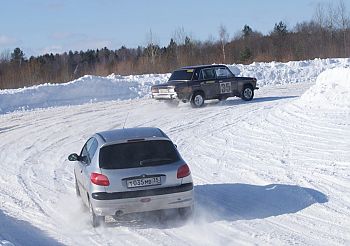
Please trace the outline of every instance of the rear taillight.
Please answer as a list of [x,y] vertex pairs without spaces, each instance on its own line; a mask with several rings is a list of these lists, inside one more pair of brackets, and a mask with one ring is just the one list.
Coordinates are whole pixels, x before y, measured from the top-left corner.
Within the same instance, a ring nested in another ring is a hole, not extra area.
[[158,88],[153,88],[151,89],[152,93],[158,93],[159,92]]
[[186,177],[190,175],[190,170],[187,164],[183,164],[185,165],[180,166],[177,171],[177,177],[178,179]]
[[110,182],[109,183],[108,177],[102,174],[96,173],[92,173],[90,177],[91,182],[94,184],[102,186],[109,186]]

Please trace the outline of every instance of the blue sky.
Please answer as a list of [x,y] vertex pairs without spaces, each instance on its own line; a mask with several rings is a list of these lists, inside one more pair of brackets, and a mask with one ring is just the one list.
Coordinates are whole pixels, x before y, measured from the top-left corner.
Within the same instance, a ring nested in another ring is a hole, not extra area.
[[[218,31],[220,24],[225,26],[231,38],[240,31],[245,24],[265,34],[272,30],[276,22],[283,21],[291,28],[298,22],[311,20],[318,2],[327,4],[333,1],[325,0],[215,0],[145,0],[141,1],[131,0],[33,0],[0,0],[0,53],[19,47],[25,52],[26,56],[42,54],[47,52],[60,53],[71,50],[81,50],[101,48],[106,46],[111,49],[118,49],[123,45],[130,47],[145,46],[151,29],[155,41],[160,45],[167,45],[177,29],[182,29],[194,39],[205,41],[209,39],[214,40],[218,39]],[[350,0],[344,0],[348,11],[350,10]]]

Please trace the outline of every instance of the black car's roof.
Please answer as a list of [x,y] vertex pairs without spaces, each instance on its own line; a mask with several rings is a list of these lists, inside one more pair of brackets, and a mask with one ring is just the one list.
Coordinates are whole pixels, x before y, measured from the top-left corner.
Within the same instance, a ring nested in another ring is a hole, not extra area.
[[200,69],[204,68],[219,67],[226,67],[225,65],[216,64],[212,65],[203,65],[189,66],[183,67],[179,69],[176,70],[191,69],[195,69],[200,68]]
[[142,127],[138,128],[128,128],[118,129],[100,132],[96,134],[103,138],[106,143],[111,142],[123,140],[143,139],[147,138],[156,137],[163,137],[168,138],[161,130],[157,128],[145,127]]

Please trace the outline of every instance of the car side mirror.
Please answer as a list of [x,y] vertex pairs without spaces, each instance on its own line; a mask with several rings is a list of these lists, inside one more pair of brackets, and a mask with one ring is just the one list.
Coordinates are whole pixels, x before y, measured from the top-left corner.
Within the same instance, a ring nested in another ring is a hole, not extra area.
[[175,148],[177,148],[179,147],[175,144],[174,143]]
[[69,155],[68,158],[69,161],[78,161],[80,159],[78,155],[79,154],[73,153]]

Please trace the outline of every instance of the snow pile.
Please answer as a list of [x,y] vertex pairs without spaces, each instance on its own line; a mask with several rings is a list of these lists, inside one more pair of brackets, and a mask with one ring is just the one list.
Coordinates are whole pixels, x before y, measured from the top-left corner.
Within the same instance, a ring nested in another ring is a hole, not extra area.
[[308,106],[313,108],[332,109],[336,108],[345,109],[350,109],[350,68],[336,68],[334,69],[327,70],[319,75],[317,79],[316,84],[303,94],[297,102],[299,105]]
[[350,58],[335,58],[333,59],[318,59],[303,61],[291,61],[286,63],[276,62],[262,63],[255,62],[249,65],[235,64],[228,66],[234,74],[238,76],[246,76],[253,77],[257,78],[257,82],[260,87],[267,85],[280,85],[293,83],[308,82],[314,82],[319,74],[325,70],[337,67],[350,67]]
[[[116,100],[125,100],[145,97],[149,97],[150,93],[150,87],[155,84],[166,82],[171,74],[153,74],[122,76],[113,74],[105,77],[87,75],[71,82],[60,84],[44,84],[27,88],[4,90],[0,90],[0,114],[11,112],[17,110],[25,110],[37,108],[43,108],[66,105],[75,105],[99,101]],[[293,61],[285,63],[276,62],[264,63],[253,63],[249,65],[235,64],[228,66],[235,75],[240,76],[248,76],[257,78],[259,87],[267,85],[275,85],[306,82],[314,82],[319,74],[327,69],[338,67],[350,67],[350,58],[344,58],[342,59],[318,59],[306,61]]]
[[37,108],[43,108],[66,105],[77,105],[92,102],[111,100],[125,100],[143,97],[149,93],[150,87],[152,84],[163,82],[167,80],[168,75],[152,75],[126,76],[117,76],[113,74],[112,75],[105,77],[87,75],[71,82],[59,84],[49,84],[49,83],[26,88],[16,89],[0,90],[0,114],[18,110],[25,110]]

